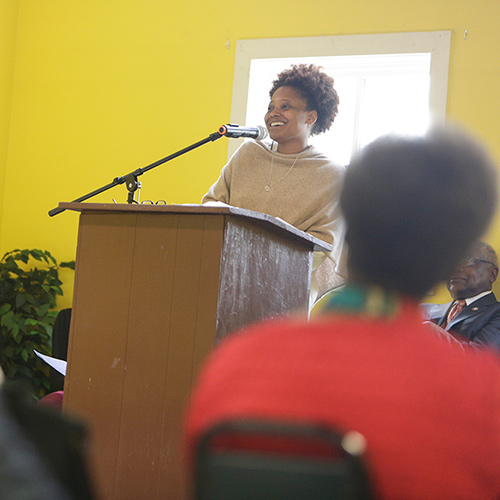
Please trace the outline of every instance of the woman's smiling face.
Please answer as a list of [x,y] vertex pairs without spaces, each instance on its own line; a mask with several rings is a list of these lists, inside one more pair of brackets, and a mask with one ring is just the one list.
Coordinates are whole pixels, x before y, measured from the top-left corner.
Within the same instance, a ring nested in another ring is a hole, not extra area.
[[277,89],[272,96],[265,118],[265,122],[271,138],[278,143],[278,151],[285,153],[297,153],[302,151],[306,148],[311,128],[317,118],[317,114],[315,110],[308,111],[306,101],[297,90],[288,86],[284,86]]

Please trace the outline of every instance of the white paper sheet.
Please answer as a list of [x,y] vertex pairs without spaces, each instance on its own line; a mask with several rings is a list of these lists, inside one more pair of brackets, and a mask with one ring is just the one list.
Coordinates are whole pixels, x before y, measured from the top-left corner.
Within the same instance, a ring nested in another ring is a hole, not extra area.
[[50,366],[60,373],[65,376],[66,375],[67,361],[58,359],[47,355],[42,354],[35,350],[34,349],[35,354],[43,360]]

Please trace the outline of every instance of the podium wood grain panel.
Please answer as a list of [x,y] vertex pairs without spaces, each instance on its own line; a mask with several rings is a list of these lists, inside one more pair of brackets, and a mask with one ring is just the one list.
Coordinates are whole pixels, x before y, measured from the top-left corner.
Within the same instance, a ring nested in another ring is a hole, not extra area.
[[[149,476],[140,493],[142,498],[163,498],[167,492],[181,491],[184,487],[184,475],[180,460],[181,452],[180,436],[183,412],[192,385],[195,368],[211,349],[216,321],[217,285],[220,256],[222,219],[208,221],[206,216],[181,217],[177,215],[165,217],[142,215],[138,218],[134,270],[132,278],[131,300],[144,314],[130,314],[127,345],[127,370],[125,378],[122,411],[128,418],[122,418],[115,498],[131,498],[131,485],[137,484]],[[215,241],[210,241],[206,225],[210,222],[219,226]],[[196,341],[198,337],[209,340],[197,348],[202,351],[195,359]],[[206,269],[213,275],[211,279],[203,280]]]
[[[128,314],[130,307],[130,292],[135,241],[131,228],[135,226],[135,215],[102,214],[82,215],[80,222],[74,299],[68,355],[68,371],[65,381],[64,406],[80,415],[89,423],[94,449],[98,451],[95,464],[98,482],[103,489],[104,498],[111,498],[113,485],[100,480],[101,476],[115,478],[119,445],[119,428],[121,416],[127,336],[123,333],[128,330]],[[119,252],[112,250],[119,248]]]
[[220,281],[216,337],[217,342],[243,325],[295,311],[306,311],[308,307],[312,260],[312,253],[307,251],[284,233],[277,232],[263,222],[231,217],[226,222]]

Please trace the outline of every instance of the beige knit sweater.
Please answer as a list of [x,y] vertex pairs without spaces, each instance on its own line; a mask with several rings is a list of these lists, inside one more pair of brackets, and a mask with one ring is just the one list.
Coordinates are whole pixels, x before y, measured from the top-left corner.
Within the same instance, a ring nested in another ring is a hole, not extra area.
[[345,169],[329,160],[313,146],[298,154],[284,154],[273,152],[268,144],[258,141],[250,140],[243,143],[223,169],[219,178],[203,198],[202,203],[210,201],[219,201],[231,205],[279,217],[297,228],[333,245],[333,251],[327,255],[332,262],[328,264],[328,259],[322,267],[329,267],[329,276],[318,277],[320,284],[320,295],[330,289],[343,283],[345,278],[344,225],[340,215],[338,199],[342,186]]

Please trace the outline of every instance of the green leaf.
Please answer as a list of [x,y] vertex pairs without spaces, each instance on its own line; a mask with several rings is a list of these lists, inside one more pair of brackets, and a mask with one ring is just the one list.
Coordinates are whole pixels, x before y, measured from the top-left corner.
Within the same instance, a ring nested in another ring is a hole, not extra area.
[[57,262],[55,258],[52,256],[50,252],[46,251],[45,250],[45,255],[48,259],[53,265],[57,266]]
[[19,335],[20,331],[19,325],[18,323],[14,323],[12,326],[12,334],[15,340],[20,340],[21,336]]
[[27,251],[23,251],[21,252],[20,252],[14,256],[12,256],[12,259],[19,260],[20,260],[26,264],[27,264],[29,259],[29,253],[28,255]]
[[32,249],[34,250],[28,251],[33,258],[39,261],[40,261],[45,258],[44,253],[40,250],[36,249]]
[[0,326],[3,326],[7,328],[7,329],[11,329],[15,321],[15,316],[13,311],[9,310],[8,312],[3,315],[0,319]]
[[16,296],[16,308],[20,308],[25,302],[26,304],[26,299],[23,294],[18,293]]
[[30,293],[26,293],[25,295],[26,301],[32,305],[37,306],[38,304],[36,300],[32,294]]
[[44,329],[46,333],[50,336],[52,335],[53,329],[52,325],[49,324],[44,322],[40,322],[39,325]]
[[44,317],[47,313],[51,305],[50,303],[47,303],[40,306],[37,311],[39,317]]
[[52,286],[51,289],[58,295],[63,295],[62,289],[58,286]]
[[14,349],[10,344],[2,349],[2,353],[5,358],[11,358],[14,354]]
[[26,333],[27,327],[26,323],[26,319],[27,318],[19,317],[18,322],[19,330],[23,335]]
[[0,316],[4,315],[7,311],[10,311],[11,307],[11,305],[7,303],[4,303],[0,308]]

